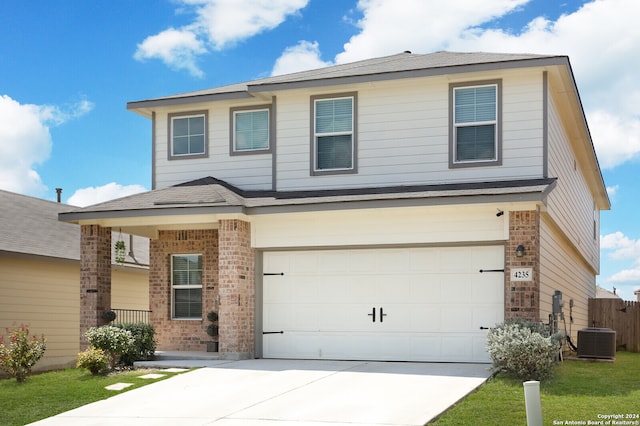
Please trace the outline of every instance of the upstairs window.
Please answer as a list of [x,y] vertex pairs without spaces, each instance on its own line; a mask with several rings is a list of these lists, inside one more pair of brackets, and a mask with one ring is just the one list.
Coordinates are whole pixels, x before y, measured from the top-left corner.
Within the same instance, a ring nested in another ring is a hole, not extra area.
[[231,127],[232,131],[231,138],[231,154],[238,154],[263,153],[270,151],[270,125],[271,105],[262,107],[236,108],[231,108]]
[[172,281],[172,319],[202,319],[202,255],[198,254],[181,254],[179,255],[172,255],[172,271],[171,275]]
[[313,137],[312,146],[312,174],[354,173],[356,168],[356,134],[355,130],[356,126],[356,94],[331,97],[312,97],[313,114],[312,133]]
[[451,143],[450,166],[498,165],[501,161],[500,98],[500,82],[490,84],[468,85],[451,85],[451,103],[450,112],[451,116],[450,135]]
[[169,133],[170,137],[169,146],[169,159],[203,157],[207,157],[207,151],[208,142],[207,133],[207,111],[200,112],[173,114],[169,114]]

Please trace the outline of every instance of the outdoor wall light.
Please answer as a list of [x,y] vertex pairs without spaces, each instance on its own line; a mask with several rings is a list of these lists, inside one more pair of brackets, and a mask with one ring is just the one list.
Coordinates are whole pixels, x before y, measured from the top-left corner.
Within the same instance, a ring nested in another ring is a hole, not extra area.
[[522,245],[518,245],[518,246],[516,249],[516,256],[519,257],[523,257],[525,252],[525,247]]

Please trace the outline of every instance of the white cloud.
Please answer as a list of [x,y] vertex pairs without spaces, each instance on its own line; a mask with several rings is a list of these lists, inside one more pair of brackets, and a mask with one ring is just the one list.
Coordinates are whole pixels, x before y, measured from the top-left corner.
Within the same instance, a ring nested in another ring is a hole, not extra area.
[[635,299],[633,292],[637,288],[640,281],[640,239],[636,240],[628,237],[623,233],[619,231],[607,235],[601,236],[600,240],[601,250],[606,253],[609,258],[613,260],[627,262],[618,271],[607,277],[603,277],[603,281],[610,284],[614,284],[621,290],[617,293],[627,300],[631,300]]
[[89,187],[76,190],[72,196],[67,201],[67,203],[74,206],[83,207],[135,194],[147,191],[147,189],[140,185],[127,185],[125,186],[112,182],[105,185],[97,187]]
[[615,197],[616,194],[619,189],[619,185],[615,185],[613,186],[607,186],[606,189],[608,196],[611,198]]
[[598,109],[586,114],[600,165],[604,169],[612,168],[628,160],[640,157],[640,119],[635,118],[631,115],[623,113],[619,115],[614,115],[607,111]]
[[49,130],[51,126],[57,126],[87,113],[93,109],[93,104],[86,100],[64,107],[49,105],[22,104],[7,95],[0,95],[0,187],[5,190],[36,196],[43,194],[47,189],[36,170],[36,166],[44,163],[49,159],[52,147],[52,138]]
[[325,62],[320,59],[320,52],[318,42],[300,41],[297,45],[289,47],[285,50],[281,56],[277,59],[272,71],[271,76],[279,75],[301,71],[320,68],[332,65],[330,62]]
[[202,77],[205,73],[197,66],[197,58],[213,50],[221,50],[260,33],[277,27],[288,17],[306,6],[309,0],[178,0],[181,8],[193,11],[196,16],[192,23],[178,29],[171,28],[146,38],[142,43],[138,44],[134,59],[141,60],[156,58],[161,60],[173,69],[184,69],[197,77]]
[[362,31],[353,37],[344,45],[344,51],[336,57],[336,63],[345,63],[372,57],[398,53],[409,50],[419,53],[425,53],[446,48],[450,41],[455,40],[467,29],[504,15],[527,3],[530,0],[451,0],[443,2],[430,2],[422,0],[359,0],[358,7],[364,16],[356,24]]
[[201,78],[204,74],[198,67],[196,63],[197,56],[207,52],[203,42],[197,39],[197,35],[190,31],[178,30],[171,28],[160,33],[146,38],[142,43],[138,44],[134,58],[138,60],[143,60],[156,58],[161,60],[174,70],[185,69],[193,75]]
[[193,28],[200,33],[204,33],[214,49],[220,50],[237,42],[253,36],[266,30],[270,30],[281,24],[288,16],[297,12],[308,4],[308,0],[272,0],[268,1],[260,0],[182,0],[187,4],[196,5],[198,18]]
[[640,261],[640,240],[635,240],[631,239],[619,231],[614,233],[605,235],[600,237],[600,245],[602,250],[613,250],[608,256],[614,259],[632,259]]

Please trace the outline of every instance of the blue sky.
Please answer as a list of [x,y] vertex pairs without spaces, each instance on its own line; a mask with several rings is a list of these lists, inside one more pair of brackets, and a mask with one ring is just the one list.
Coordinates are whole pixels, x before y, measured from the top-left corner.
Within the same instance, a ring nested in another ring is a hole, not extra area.
[[569,55],[613,208],[601,215],[602,268],[598,283],[609,290],[615,287],[624,299],[634,299],[633,291],[640,287],[640,224],[638,220],[638,185],[640,150],[640,78],[640,27],[635,18],[640,10],[637,0],[554,1],[542,0],[353,0],[108,0],[4,0],[0,13],[0,189],[55,200],[55,187],[63,187],[63,201],[75,205],[86,205],[150,189],[150,121],[126,110],[127,102],[218,86],[272,75],[398,53],[407,49],[419,54],[442,50],[560,54]]

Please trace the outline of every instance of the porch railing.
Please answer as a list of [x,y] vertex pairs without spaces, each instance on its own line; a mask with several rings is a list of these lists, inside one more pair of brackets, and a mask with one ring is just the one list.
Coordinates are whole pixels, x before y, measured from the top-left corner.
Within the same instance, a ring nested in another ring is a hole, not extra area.
[[114,324],[133,324],[140,323],[149,324],[150,322],[149,318],[151,311],[149,310],[118,309],[117,309],[113,308],[115,309],[111,309],[116,315],[115,319],[111,322]]

